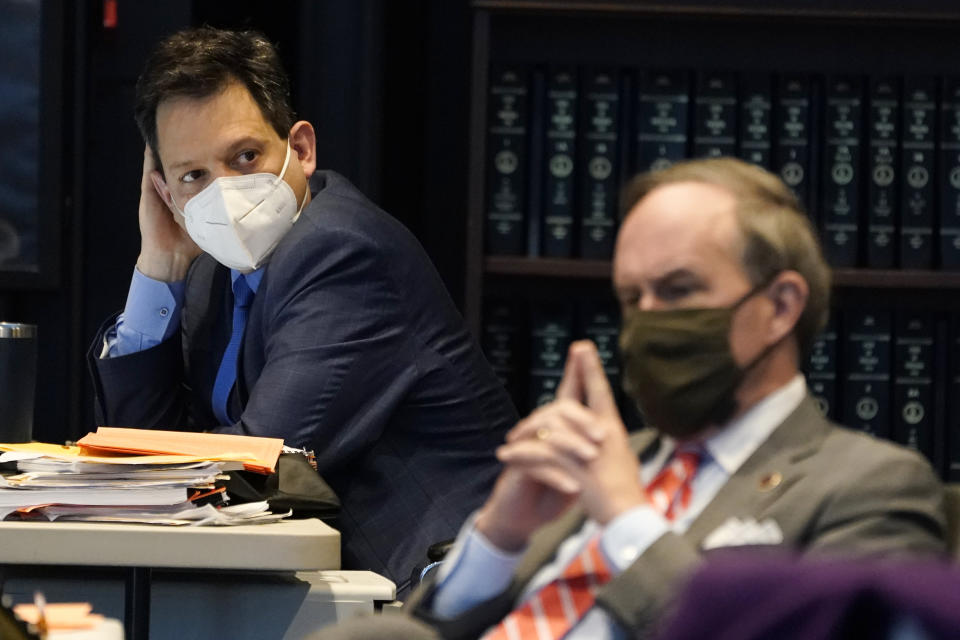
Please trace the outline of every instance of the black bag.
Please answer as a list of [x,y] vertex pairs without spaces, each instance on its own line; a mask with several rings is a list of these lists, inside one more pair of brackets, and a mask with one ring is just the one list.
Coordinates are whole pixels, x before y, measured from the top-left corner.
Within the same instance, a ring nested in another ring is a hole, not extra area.
[[276,471],[268,475],[245,471],[229,471],[229,480],[218,482],[217,486],[225,486],[232,505],[266,500],[274,513],[292,510],[294,517],[316,517],[328,522],[335,519],[340,509],[340,500],[326,482],[310,464],[304,455],[297,453],[286,453],[279,456]]

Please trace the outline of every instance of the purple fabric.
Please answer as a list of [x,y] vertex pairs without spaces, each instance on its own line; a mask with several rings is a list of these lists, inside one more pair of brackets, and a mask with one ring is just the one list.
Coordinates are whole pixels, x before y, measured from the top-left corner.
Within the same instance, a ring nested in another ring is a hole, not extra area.
[[703,639],[720,640],[858,638],[885,638],[892,625],[906,616],[916,619],[932,638],[960,638],[960,568],[945,563],[919,562],[817,560],[742,551],[719,554],[693,576],[681,593],[672,614],[662,628],[661,638],[670,640]]

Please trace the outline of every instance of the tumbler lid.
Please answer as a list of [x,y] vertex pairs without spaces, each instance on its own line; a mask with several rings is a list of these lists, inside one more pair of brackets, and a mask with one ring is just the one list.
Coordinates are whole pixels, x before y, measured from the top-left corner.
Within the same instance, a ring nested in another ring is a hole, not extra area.
[[32,338],[36,337],[37,328],[36,325],[30,324],[16,323],[0,322],[0,338]]

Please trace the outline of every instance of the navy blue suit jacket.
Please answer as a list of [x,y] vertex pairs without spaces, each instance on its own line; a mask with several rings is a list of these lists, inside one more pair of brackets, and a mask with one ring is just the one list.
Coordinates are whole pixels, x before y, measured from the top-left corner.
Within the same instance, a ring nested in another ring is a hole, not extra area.
[[287,444],[315,450],[320,472],[344,503],[338,526],[343,535],[343,567],[377,571],[402,584],[433,542],[454,536],[463,519],[485,499],[499,470],[493,451],[517,418],[514,407],[469,333],[422,247],[403,226],[371,203],[339,174],[319,171],[312,182],[317,193],[271,256],[249,313],[231,401],[238,423],[219,426],[211,408],[212,385],[231,329],[232,298],[228,270],[205,253],[194,262],[187,279],[180,334],[151,349],[121,357],[99,359],[103,331],[95,340],[90,356],[99,424],[151,428],[185,428],[284,438]]

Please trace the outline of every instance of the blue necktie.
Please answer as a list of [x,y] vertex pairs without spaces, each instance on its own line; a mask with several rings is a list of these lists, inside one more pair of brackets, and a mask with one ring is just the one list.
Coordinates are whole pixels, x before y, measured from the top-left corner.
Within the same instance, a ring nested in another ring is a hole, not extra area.
[[234,420],[229,415],[228,404],[230,393],[236,381],[236,377],[238,357],[250,306],[254,295],[244,276],[240,274],[233,283],[234,302],[232,334],[221,361],[214,385],[212,398],[213,410],[221,425],[233,424]]

